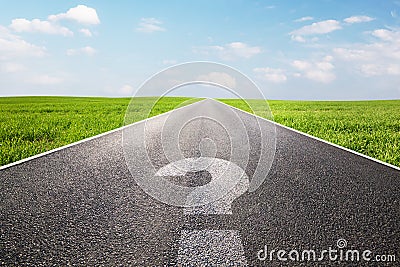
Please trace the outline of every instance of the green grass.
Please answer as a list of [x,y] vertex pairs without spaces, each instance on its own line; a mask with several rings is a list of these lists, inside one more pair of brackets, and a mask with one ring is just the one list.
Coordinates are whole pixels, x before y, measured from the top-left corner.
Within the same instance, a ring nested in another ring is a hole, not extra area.
[[[124,117],[131,98],[109,98],[87,97],[0,97],[0,166],[34,155],[108,131],[124,125]],[[158,98],[146,97],[135,99],[125,124],[137,121],[166,112],[182,105],[189,104],[199,99],[194,99],[177,97],[160,99],[152,109],[153,104]]]
[[[400,167],[400,100],[374,101],[276,101],[268,101],[276,122],[320,138],[350,149],[380,160]],[[248,101],[253,108],[255,114],[264,117],[268,115],[263,108],[262,100],[250,100]],[[226,99],[222,101],[228,104],[250,112],[249,106],[241,100]]]
[[[152,107],[157,98],[144,97],[134,99],[128,110],[129,98],[56,97],[0,97],[0,165],[4,165],[39,153],[93,136],[148,117],[160,114],[178,107],[192,103],[200,99],[180,98],[162,98]],[[400,99],[391,101],[356,101],[352,102],[336,101],[269,101],[275,121],[282,124],[351,149],[400,167]],[[259,100],[249,100],[257,115],[268,117],[268,113],[263,110],[264,104]],[[222,101],[233,106],[249,111],[249,107],[241,100],[226,99]],[[126,111],[128,115],[124,122]]]

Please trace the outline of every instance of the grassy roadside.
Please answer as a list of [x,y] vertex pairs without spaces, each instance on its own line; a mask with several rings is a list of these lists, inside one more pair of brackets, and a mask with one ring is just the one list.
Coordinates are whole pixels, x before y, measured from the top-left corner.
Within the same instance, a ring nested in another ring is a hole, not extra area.
[[[130,98],[72,97],[0,97],[0,166],[68,144],[117,128],[124,124],[124,118]],[[148,115],[154,116],[184,105],[197,101],[189,98],[173,97],[162,98],[152,109],[153,104],[157,98],[149,97],[135,99],[135,106],[136,110],[130,109],[129,123],[147,118]]]
[[[268,102],[276,122],[320,138],[353,150],[369,156],[400,167],[400,100],[374,101],[281,101],[273,100]],[[251,111],[246,103],[241,100],[225,99],[220,100],[225,103],[247,111]],[[254,113],[261,116],[266,114],[263,110],[262,100],[248,100],[254,108]]]
[[[131,98],[68,97],[0,97],[0,165],[4,165],[33,155],[120,127],[124,124],[124,117]],[[282,124],[340,145],[400,167],[400,100],[382,101],[276,101],[268,101],[271,108],[275,121]],[[161,98],[152,109],[153,104],[157,98],[144,97],[135,99],[128,111],[128,123],[145,119],[148,115],[152,116],[160,114],[178,107],[192,103],[199,99],[181,98]],[[224,99],[224,103],[249,111],[247,104],[241,100],[231,99]],[[248,100],[253,106],[257,115],[266,116],[261,100]]]

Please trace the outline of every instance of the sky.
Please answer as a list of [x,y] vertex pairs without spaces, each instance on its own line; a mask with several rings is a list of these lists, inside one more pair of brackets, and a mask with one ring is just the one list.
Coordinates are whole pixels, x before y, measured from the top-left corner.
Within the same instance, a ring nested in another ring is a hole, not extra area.
[[[34,95],[108,96],[113,97],[132,96],[146,80],[159,71],[177,64],[195,61],[207,61],[221,63],[232,67],[246,75],[255,82],[267,99],[342,100],[375,99],[400,99],[400,0],[297,0],[262,1],[238,0],[186,1],[181,0],[137,1],[122,0],[68,1],[40,0],[36,1],[0,0],[0,96]],[[187,90],[186,94],[197,96],[198,92]],[[211,97],[224,96],[216,92]]]

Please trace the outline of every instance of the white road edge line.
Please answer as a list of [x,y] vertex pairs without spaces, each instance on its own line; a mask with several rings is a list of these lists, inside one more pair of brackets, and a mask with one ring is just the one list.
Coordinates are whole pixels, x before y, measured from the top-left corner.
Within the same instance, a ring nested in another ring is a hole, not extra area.
[[242,112],[247,113],[254,116],[267,121],[284,128],[295,132],[308,137],[319,141],[324,143],[335,147],[340,149],[354,154],[365,158],[375,162],[379,163],[397,170],[400,170],[400,167],[395,166],[377,159],[358,152],[339,145],[330,142],[314,136],[308,134],[295,129],[289,127],[267,119],[240,109],[233,106],[231,106],[218,100],[207,98],[218,102],[219,102],[227,106]]
[[61,150],[70,147],[104,136],[118,131],[130,126],[137,124],[142,123],[150,119],[158,117],[189,106],[196,104],[209,99],[216,101],[229,107],[237,110],[254,116],[274,124],[284,128],[295,132],[319,141],[343,150],[365,158],[392,168],[400,171],[400,167],[395,166],[377,159],[368,156],[350,149],[341,146],[319,138],[297,130],[270,120],[264,118],[259,116],[229,105],[217,100],[211,98],[207,98],[191,104],[175,109],[169,111],[143,120],[135,122],[129,125],[123,126],[98,135],[94,136],[60,147],[26,158],[6,165],[0,166],[0,170],[6,169],[13,166],[47,155]]
[[6,169],[16,165],[18,165],[31,160],[42,157],[61,150],[80,144],[109,134],[122,130],[133,125],[146,122],[148,120],[162,116],[172,112],[201,102],[207,100],[207,98],[202,100],[201,100],[191,104],[171,110],[167,112],[159,114],[155,116],[147,118],[143,120],[135,122],[131,124],[120,127],[91,137],[86,138],[76,142],[59,147],[30,157],[20,160],[1,166],[0,165],[0,170]]

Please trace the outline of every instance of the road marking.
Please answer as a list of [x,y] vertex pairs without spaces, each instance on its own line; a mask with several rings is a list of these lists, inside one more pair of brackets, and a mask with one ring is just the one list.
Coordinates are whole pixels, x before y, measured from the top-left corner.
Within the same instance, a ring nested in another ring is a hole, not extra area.
[[[248,190],[249,186],[249,180],[246,174],[244,173],[238,173],[235,175],[239,175],[240,179],[236,186],[220,199],[214,202],[205,205],[199,206],[189,206],[184,208],[184,215],[200,215],[223,214],[227,214],[232,215],[232,210],[231,205],[234,200],[243,194]],[[188,198],[190,203],[196,202],[197,191],[192,193]],[[230,178],[228,177],[223,178],[224,179]]]
[[[197,187],[187,198],[187,202],[188,206],[184,208],[184,215],[197,215],[197,216],[213,214],[232,214],[232,202],[247,191],[249,187],[249,179],[244,170],[234,163],[217,158],[202,157],[198,158],[190,158],[171,163],[160,169],[157,174],[163,176],[172,176],[183,175],[188,172],[207,170],[212,175],[211,182],[204,186]],[[238,230],[182,230],[179,245],[178,256],[177,260],[178,266],[247,266],[247,261],[244,254],[244,250]],[[208,203],[207,199],[212,199],[214,195],[213,191],[230,190],[225,185],[229,185],[232,181],[236,181],[234,187],[221,198],[213,202]],[[199,202],[208,204],[198,206]]]
[[210,182],[202,186],[198,186],[187,192],[184,214],[232,214],[231,207],[232,201],[247,191],[249,187],[249,179],[243,169],[233,162],[218,158],[203,157],[197,158],[187,158],[173,162],[161,168],[156,172],[155,176],[165,177],[166,176],[182,176],[189,172],[208,171],[212,178]]

